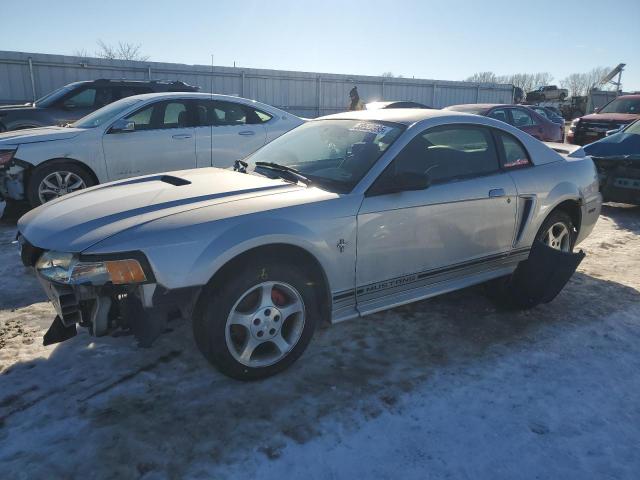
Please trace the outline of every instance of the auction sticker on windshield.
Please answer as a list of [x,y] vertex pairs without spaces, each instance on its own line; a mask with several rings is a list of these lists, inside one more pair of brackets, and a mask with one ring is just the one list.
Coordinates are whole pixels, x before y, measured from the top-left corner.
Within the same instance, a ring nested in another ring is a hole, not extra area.
[[387,126],[380,124],[368,122],[361,122],[356,124],[349,129],[352,131],[358,131],[362,132],[373,133],[377,135],[383,135],[392,130],[392,127]]

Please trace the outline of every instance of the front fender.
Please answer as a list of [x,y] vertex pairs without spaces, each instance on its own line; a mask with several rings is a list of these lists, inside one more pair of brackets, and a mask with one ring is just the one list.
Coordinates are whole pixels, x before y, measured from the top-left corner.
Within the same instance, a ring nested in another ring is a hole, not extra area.
[[[224,204],[170,216],[130,228],[100,242],[83,253],[94,254],[140,250],[146,255],[159,283],[170,289],[205,285],[223,265],[235,257],[256,247],[275,244],[291,245],[305,250],[315,258],[323,269],[332,291],[339,291],[353,288],[355,272],[356,236],[356,212],[361,198],[351,197],[329,201],[215,219],[230,207]],[[342,249],[337,245],[340,240],[344,240]]]

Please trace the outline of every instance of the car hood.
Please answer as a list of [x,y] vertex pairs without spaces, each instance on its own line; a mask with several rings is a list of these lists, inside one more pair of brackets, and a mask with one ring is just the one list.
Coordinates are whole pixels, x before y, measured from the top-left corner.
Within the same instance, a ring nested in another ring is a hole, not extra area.
[[307,187],[259,176],[214,168],[204,168],[135,178],[101,185],[54,200],[27,213],[18,222],[19,231],[32,245],[49,250],[78,253],[103,240],[129,228],[193,209],[224,203],[240,201],[262,196],[293,192]]
[[72,138],[82,133],[84,129],[65,127],[53,127],[45,127],[17,130],[0,133],[0,145],[16,145],[32,143],[67,139]]
[[581,120],[596,121],[601,121],[624,122],[630,122],[635,120],[639,118],[639,115],[635,114],[611,113],[595,113],[581,117]]
[[593,143],[587,145],[583,147],[588,154],[594,157],[622,157],[632,155],[638,156],[640,153],[640,135],[621,132],[601,139]]

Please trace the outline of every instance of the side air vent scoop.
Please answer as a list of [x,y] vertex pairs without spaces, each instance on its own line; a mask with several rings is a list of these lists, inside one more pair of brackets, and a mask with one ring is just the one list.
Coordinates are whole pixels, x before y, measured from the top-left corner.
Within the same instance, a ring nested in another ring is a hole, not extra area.
[[176,186],[181,186],[191,184],[191,182],[185,179],[169,175],[164,175],[160,177],[160,181]]

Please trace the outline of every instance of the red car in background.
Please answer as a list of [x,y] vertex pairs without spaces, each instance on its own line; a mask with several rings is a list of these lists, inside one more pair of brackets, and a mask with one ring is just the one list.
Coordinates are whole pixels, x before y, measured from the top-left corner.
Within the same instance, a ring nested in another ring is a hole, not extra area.
[[613,130],[618,130],[635,121],[640,119],[640,94],[619,96],[600,109],[597,113],[590,114],[573,120],[567,138],[568,143],[572,143],[578,145],[585,145],[605,137],[607,132]]
[[543,117],[529,108],[517,105],[501,104],[465,104],[446,107],[444,110],[456,111],[486,116],[508,123],[542,141],[551,142],[562,142],[564,137],[563,127]]

